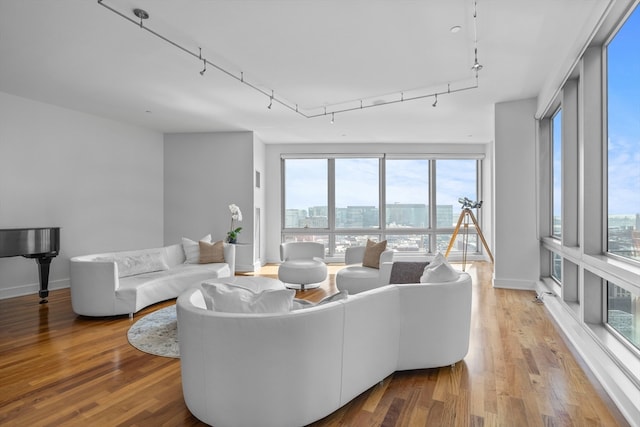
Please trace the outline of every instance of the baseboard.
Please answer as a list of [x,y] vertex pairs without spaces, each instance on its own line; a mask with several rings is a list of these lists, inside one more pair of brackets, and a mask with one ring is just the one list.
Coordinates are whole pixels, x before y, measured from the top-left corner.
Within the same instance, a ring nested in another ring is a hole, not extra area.
[[532,291],[536,289],[536,283],[535,281],[516,279],[503,279],[493,278],[493,287],[496,288],[512,289],[517,290],[530,290]]
[[[6,299],[21,296],[34,294],[38,294],[41,286],[37,283],[33,284],[27,284],[19,286],[8,288],[0,289],[0,299]],[[70,281],[67,277],[67,279],[51,280],[49,281],[48,288],[49,291],[68,288],[70,287]]]
[[[640,389],[625,373],[595,339],[586,326],[578,321],[573,313],[562,305],[561,299],[555,297],[544,298],[544,305],[547,311],[568,340],[575,348],[579,355],[602,387],[631,426],[640,427]],[[541,281],[538,285],[538,289],[553,292]]]

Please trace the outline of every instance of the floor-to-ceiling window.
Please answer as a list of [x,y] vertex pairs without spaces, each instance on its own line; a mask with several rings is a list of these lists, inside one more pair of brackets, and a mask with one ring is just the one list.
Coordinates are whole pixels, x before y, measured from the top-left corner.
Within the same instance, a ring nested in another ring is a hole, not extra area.
[[[640,7],[638,5],[606,46],[607,92],[606,114],[607,122],[607,252],[612,255],[634,263],[640,262],[640,63]],[[606,319],[607,325],[618,333],[622,339],[640,349],[640,291],[619,283],[607,282]]]
[[[640,205],[640,70],[640,7],[637,0],[622,1],[617,11],[618,23],[612,18],[586,49],[555,98],[550,100],[539,128],[541,187],[540,197],[541,211],[539,227],[542,244],[541,272],[542,281],[552,297],[544,300],[549,310],[578,347],[586,362],[601,379],[617,385],[608,389],[629,414],[640,414],[640,401],[625,402],[630,390],[640,391]],[[621,384],[634,384],[623,392],[614,389]]]
[[[416,253],[427,254],[446,250],[462,207],[459,199],[478,200],[480,184],[480,158],[458,158],[452,159],[412,156],[389,155],[371,156],[318,156],[314,158],[298,158],[294,155],[287,155],[282,158],[283,184],[283,241],[312,240],[325,242],[328,256],[341,256],[347,247],[364,245],[367,239],[388,241],[388,246],[400,253]],[[467,240],[460,234],[453,247],[453,253],[465,250],[469,253],[481,252],[473,223]],[[315,185],[323,187],[316,195]],[[480,209],[474,209],[477,218]]]
[[562,110],[558,109],[551,119],[552,131],[552,178],[553,182],[552,191],[552,236],[558,238],[562,238]]
[[607,46],[607,157],[608,201],[607,205],[608,233],[608,252],[624,258],[640,261],[640,7],[637,7]]

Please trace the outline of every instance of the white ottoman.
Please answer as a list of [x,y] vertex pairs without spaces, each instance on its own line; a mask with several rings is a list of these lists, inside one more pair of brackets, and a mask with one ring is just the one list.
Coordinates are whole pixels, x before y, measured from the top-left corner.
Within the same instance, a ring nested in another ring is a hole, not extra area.
[[287,288],[303,290],[320,287],[320,282],[322,282],[327,278],[327,267],[325,263],[319,260],[313,259],[294,259],[283,262],[279,267],[278,278],[284,283]]

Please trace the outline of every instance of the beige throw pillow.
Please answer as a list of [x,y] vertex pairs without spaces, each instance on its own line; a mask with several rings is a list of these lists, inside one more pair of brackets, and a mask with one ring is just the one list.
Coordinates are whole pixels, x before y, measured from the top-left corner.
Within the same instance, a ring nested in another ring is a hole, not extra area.
[[214,243],[210,243],[203,241],[199,241],[199,264],[214,263],[225,263],[224,254],[224,245],[223,241],[218,241]]
[[372,241],[368,239],[365,249],[362,266],[367,267],[379,269],[379,262],[381,253],[386,250],[387,242],[386,240],[378,243]]

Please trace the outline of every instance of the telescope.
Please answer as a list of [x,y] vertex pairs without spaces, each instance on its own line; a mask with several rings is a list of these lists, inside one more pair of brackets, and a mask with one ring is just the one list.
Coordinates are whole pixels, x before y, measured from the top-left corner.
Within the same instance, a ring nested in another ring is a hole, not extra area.
[[462,198],[462,197],[458,199],[458,202],[462,204],[461,210],[462,209],[472,209],[481,208],[483,201],[473,201],[466,197]]

